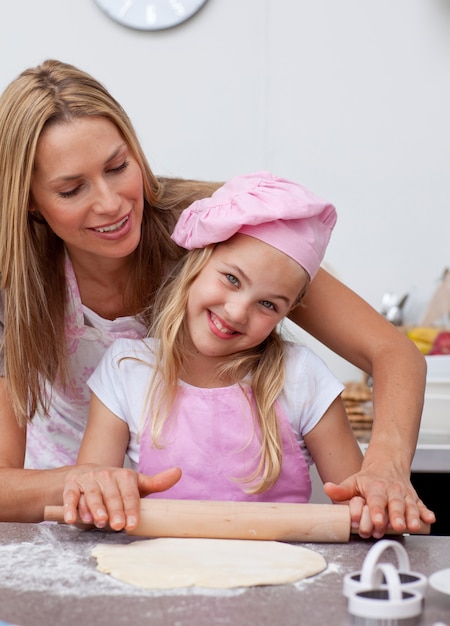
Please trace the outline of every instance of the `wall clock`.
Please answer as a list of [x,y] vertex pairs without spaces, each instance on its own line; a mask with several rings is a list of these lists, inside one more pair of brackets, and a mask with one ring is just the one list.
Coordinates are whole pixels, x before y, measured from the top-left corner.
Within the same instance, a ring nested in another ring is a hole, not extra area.
[[94,0],[97,5],[106,15],[120,24],[138,30],[160,30],[170,28],[182,23],[190,18],[205,4],[207,0]]

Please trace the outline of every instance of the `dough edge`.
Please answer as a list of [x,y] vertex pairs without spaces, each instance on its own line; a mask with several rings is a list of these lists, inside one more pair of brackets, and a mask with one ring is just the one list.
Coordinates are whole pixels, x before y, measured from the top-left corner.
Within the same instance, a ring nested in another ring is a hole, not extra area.
[[134,541],[127,544],[99,544],[92,549],[91,554],[97,561],[97,570],[126,583],[147,589],[171,589],[189,587],[198,587],[222,589],[268,585],[278,585],[296,582],[320,573],[327,568],[327,563],[323,556],[313,550],[294,544],[272,541],[220,539],[168,538],[156,538]]

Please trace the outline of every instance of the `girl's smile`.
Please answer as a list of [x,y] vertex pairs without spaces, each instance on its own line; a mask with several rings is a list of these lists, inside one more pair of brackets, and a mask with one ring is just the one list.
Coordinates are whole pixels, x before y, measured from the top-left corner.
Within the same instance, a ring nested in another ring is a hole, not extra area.
[[218,337],[222,339],[230,339],[239,332],[230,327],[216,314],[210,311],[208,311],[210,327],[212,332]]

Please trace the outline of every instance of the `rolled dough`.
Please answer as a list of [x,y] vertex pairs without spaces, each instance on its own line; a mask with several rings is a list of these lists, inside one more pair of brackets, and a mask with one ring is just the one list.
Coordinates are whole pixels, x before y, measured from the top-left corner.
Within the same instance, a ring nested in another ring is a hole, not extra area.
[[231,588],[244,586],[271,585],[289,583],[318,574],[328,566],[325,559],[314,551],[302,547],[274,541],[216,539],[175,538],[158,538],[146,540],[139,540],[126,545],[108,544],[100,544],[94,547],[91,553],[97,560],[97,569],[127,583],[150,589],[164,589],[194,586],[212,588]]

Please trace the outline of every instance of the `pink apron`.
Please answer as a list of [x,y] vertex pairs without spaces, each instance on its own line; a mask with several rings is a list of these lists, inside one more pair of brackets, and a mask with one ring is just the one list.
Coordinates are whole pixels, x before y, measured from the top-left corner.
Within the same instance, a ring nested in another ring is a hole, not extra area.
[[[282,466],[280,475],[274,486],[259,494],[246,494],[244,490],[250,485],[238,481],[248,477],[256,467],[260,445],[259,430],[250,409],[249,401],[239,385],[222,388],[207,389],[182,385],[171,413],[166,422],[161,443],[163,447],[157,448],[152,445],[149,427],[143,429],[140,448],[139,471],[151,475],[171,467],[181,467],[183,474],[179,482],[168,491],[152,494],[151,497],[208,500],[234,500],[288,502],[308,502],[311,495],[311,481],[307,465],[291,426],[279,402],[276,406],[282,441]],[[246,391],[253,402],[252,392],[246,386]]]
[[43,469],[75,464],[87,420],[90,397],[90,391],[86,382],[98,364],[105,351],[116,338],[142,338],[146,332],[145,326],[138,318],[124,317],[113,320],[105,320],[83,306],[76,278],[70,259],[66,254],[65,268],[67,287],[67,303],[65,321],[65,330],[67,358],[70,375],[69,385],[63,386],[58,378],[52,387],[48,386],[47,393],[51,395],[49,418],[42,418],[38,414],[27,428],[27,446],[25,467]]

